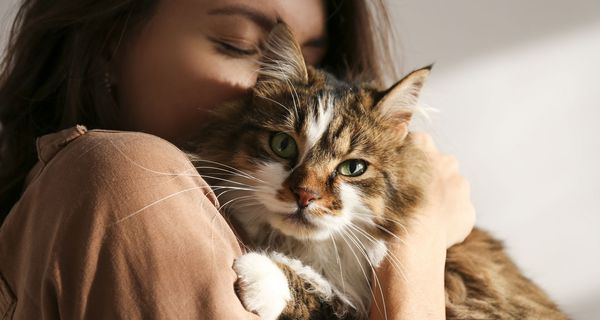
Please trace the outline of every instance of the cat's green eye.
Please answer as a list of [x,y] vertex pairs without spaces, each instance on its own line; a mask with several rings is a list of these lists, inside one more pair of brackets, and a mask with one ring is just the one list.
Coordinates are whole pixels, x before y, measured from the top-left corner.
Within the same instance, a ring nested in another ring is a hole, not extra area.
[[362,175],[367,169],[367,164],[364,160],[356,159],[351,159],[343,162],[338,165],[337,170],[339,174],[346,176],[354,177]]
[[291,159],[297,157],[297,145],[295,140],[289,135],[285,133],[280,132],[272,135],[270,142],[270,146],[274,153],[279,156],[286,159]]

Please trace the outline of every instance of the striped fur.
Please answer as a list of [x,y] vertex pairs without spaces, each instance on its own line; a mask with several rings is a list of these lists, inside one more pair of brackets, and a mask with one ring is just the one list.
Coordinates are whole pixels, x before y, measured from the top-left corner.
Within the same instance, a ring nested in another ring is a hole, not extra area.
[[[424,187],[430,179],[426,156],[413,145],[408,126],[418,95],[430,68],[415,71],[384,92],[365,84],[351,84],[340,81],[323,71],[305,66],[287,27],[277,26],[267,42],[263,70],[251,96],[220,107],[189,147],[199,171],[214,189],[222,206],[221,210],[248,246],[254,250],[270,252],[272,260],[286,275],[291,297],[279,319],[366,319],[371,305],[371,271],[387,256],[386,243],[392,236],[402,237],[424,196]],[[447,319],[566,319],[555,304],[534,284],[522,275],[504,252],[501,245],[484,232],[476,229],[464,243],[449,249],[446,270]],[[288,133],[297,143],[297,154],[290,158],[281,158],[270,147],[270,139],[278,132]],[[367,162],[367,170],[358,177],[343,176],[338,169],[339,164],[348,159],[361,159]],[[316,196],[304,209],[301,205],[298,189]],[[238,285],[242,297],[251,289]]]

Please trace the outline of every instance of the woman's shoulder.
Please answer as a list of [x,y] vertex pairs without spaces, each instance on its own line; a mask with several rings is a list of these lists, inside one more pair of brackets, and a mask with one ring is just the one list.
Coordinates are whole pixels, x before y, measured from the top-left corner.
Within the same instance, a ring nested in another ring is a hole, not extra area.
[[183,151],[164,139],[146,133],[102,130],[80,130],[76,132],[65,131],[38,139],[38,150],[40,161],[32,173],[30,180],[26,188],[25,193],[30,189],[52,194],[58,198],[75,200],[82,203],[92,204],[101,202],[118,211],[136,210],[157,200],[191,187],[210,198],[211,202],[216,203],[209,188],[196,171],[193,165]]
[[42,202],[46,211],[66,210],[70,212],[74,209],[79,210],[110,213],[106,218],[114,221],[155,203],[154,208],[168,211],[174,207],[180,208],[185,203],[197,201],[206,202],[216,205],[216,201],[208,185],[199,175],[185,153],[169,142],[153,135],[137,132],[97,130],[81,130],[75,133],[71,132],[42,137],[38,141],[38,151],[40,155],[40,161],[34,170],[20,202],[25,202],[39,208],[38,204]]
[[160,172],[172,174],[184,170],[192,171],[193,167],[185,153],[169,142],[159,137],[149,134],[139,132],[104,130],[87,130],[76,127],[42,137],[37,142],[38,155],[44,171],[62,171],[66,176],[70,173],[80,173],[98,178],[111,174],[117,174],[122,177],[138,176],[144,173],[156,173]]

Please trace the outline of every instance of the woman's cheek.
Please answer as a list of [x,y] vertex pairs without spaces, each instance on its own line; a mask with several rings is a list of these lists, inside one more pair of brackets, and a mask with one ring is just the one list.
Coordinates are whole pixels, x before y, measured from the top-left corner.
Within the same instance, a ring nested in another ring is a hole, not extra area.
[[170,85],[178,87],[170,91],[177,94],[169,99],[172,103],[169,109],[164,111],[171,113],[171,123],[167,129],[174,140],[194,133],[206,118],[208,111],[227,101],[243,97],[256,82],[256,67],[253,61],[238,60],[220,56],[216,53],[202,57],[198,56],[183,68],[178,79],[172,81]]
[[211,60],[199,70],[199,74],[207,74],[213,80],[225,86],[244,91],[249,89],[255,84],[258,70],[257,57],[232,58],[220,53],[214,53],[211,58],[206,61]]

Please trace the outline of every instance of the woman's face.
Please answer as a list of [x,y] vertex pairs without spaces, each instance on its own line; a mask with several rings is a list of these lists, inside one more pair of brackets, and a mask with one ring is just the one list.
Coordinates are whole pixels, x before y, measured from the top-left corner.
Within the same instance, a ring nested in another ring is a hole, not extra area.
[[192,134],[202,121],[206,111],[224,101],[241,96],[255,83],[258,53],[256,48],[279,18],[289,25],[301,46],[307,64],[317,64],[325,54],[326,34],[326,12],[324,0],[160,0],[155,13],[141,31],[120,47],[112,67],[119,105],[125,112],[126,120],[131,129],[148,132],[172,140]]

